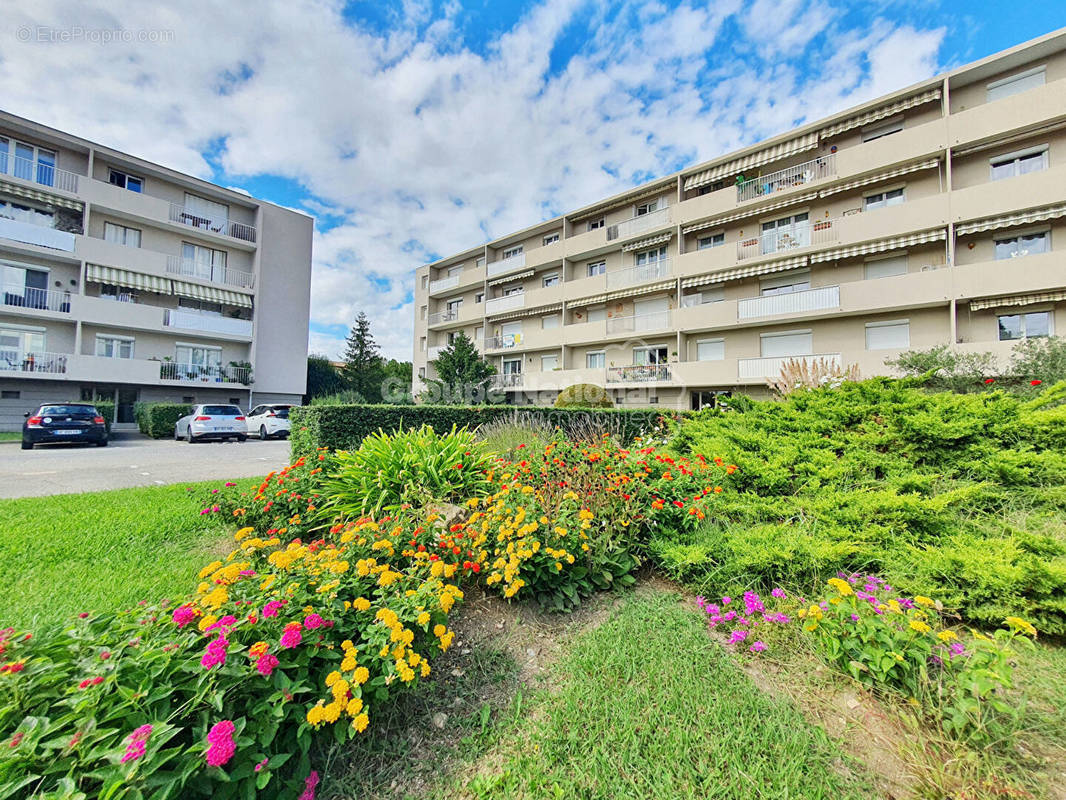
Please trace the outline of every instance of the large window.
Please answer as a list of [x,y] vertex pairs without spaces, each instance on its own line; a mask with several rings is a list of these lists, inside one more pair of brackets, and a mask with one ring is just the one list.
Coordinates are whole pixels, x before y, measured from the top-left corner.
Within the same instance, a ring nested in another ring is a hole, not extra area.
[[810,330],[771,334],[761,334],[760,339],[761,356],[767,358],[782,358],[804,356],[813,354],[813,336]]
[[668,347],[664,346],[646,346],[633,348],[633,364],[637,366],[661,364],[665,364],[667,360]]
[[587,230],[590,231],[596,230],[605,227],[605,217],[601,217],[596,219],[590,220],[587,224]]
[[134,339],[127,337],[97,335],[95,343],[95,355],[99,357],[129,359],[133,359],[134,347]]
[[723,245],[725,236],[724,232],[709,235],[698,238],[697,245],[697,249],[701,250]]
[[909,320],[894,320],[866,324],[866,350],[880,350],[906,348],[910,346],[909,333]]
[[23,362],[29,354],[38,354],[46,352],[46,345],[45,330],[41,328],[6,324],[0,327],[0,370],[22,370]]
[[637,205],[635,209],[635,216],[643,216],[654,212],[665,206],[665,201],[661,198],[657,198],[657,199],[642,203]]
[[1015,74],[988,84],[986,98],[989,103],[1045,84],[1045,67],[1041,66]]
[[104,223],[104,237],[105,241],[116,243],[132,247],[141,247],[141,230],[134,228],[107,222]]
[[556,329],[560,327],[561,319],[561,315],[557,313],[555,314],[546,315],[541,318],[542,325],[542,329]]
[[635,262],[637,266],[659,262],[667,259],[667,246],[660,246],[660,247],[642,251],[637,253]]
[[462,297],[457,299],[447,301],[446,308],[449,315],[453,317],[459,313],[463,301]]
[[9,264],[0,264],[0,302],[7,306],[17,306],[41,309],[49,308],[48,279],[48,272]]
[[522,358],[518,358],[514,359],[502,359],[502,373],[505,375],[512,375],[521,374],[522,370]]
[[586,368],[591,369],[595,369],[604,368],[606,364],[606,356],[605,351],[592,351],[586,353]]
[[184,210],[182,222],[197,227],[217,232],[226,232],[228,227],[228,218],[229,206],[210,200],[191,193],[184,193]]
[[906,274],[908,270],[908,256],[905,254],[867,261],[865,264],[865,279],[876,279]]
[[560,239],[560,233],[554,233],[543,237],[543,245],[546,246],[559,241]]
[[602,260],[599,261],[591,262],[586,265],[587,275],[589,277],[605,274],[606,270],[606,262]]
[[220,368],[222,360],[222,353],[221,348],[205,346],[181,345],[175,345],[175,360],[176,364],[210,368]]
[[810,245],[810,231],[809,214],[805,212],[762,223],[761,252],[766,254]]
[[143,187],[144,183],[143,179],[125,172],[114,169],[109,169],[109,182],[113,185],[139,193],[143,192]]
[[697,361],[712,361],[723,360],[725,357],[725,352],[724,339],[718,338],[716,339],[706,339],[697,341],[696,352],[696,357]]
[[1021,257],[1028,255],[1047,252],[1050,248],[1050,236],[1048,231],[1042,231],[999,238],[995,238],[995,258],[998,260]]
[[187,242],[182,242],[182,274],[192,275],[206,280],[224,281],[228,254],[224,251],[206,247]]
[[541,357],[541,371],[544,372],[555,370],[559,367],[559,356],[554,354],[552,355],[545,355]]
[[863,142],[869,142],[902,131],[904,127],[904,120],[902,114],[863,128],[861,132],[861,137]]
[[178,297],[178,307],[182,309],[195,311],[201,314],[217,316],[222,316],[222,306],[220,303],[184,297]]
[[1048,168],[1048,146],[1041,146],[999,156],[990,160],[990,177],[993,181],[1045,170]]
[[0,137],[0,173],[13,175],[18,178],[53,187],[55,181],[56,155],[54,151],[5,137]]
[[588,309],[587,313],[588,321],[593,322],[605,321],[607,317],[606,314],[606,306],[600,306],[602,307]]
[[502,255],[502,260],[503,260],[520,255],[523,251],[523,245],[517,245],[503,250]]
[[1014,340],[1025,338],[1048,337],[1054,334],[1053,313],[1049,311],[1043,311],[1020,314],[1002,315],[998,317],[999,338],[1001,341]]
[[552,287],[560,284],[561,280],[560,273],[556,272],[552,272],[543,276],[542,281],[543,288]]
[[810,289],[810,270],[801,270],[795,272],[763,279],[760,283],[760,296],[766,296],[789,294]]
[[864,209],[868,211],[889,206],[897,205],[904,202],[904,192],[903,188],[898,188],[868,195],[864,199]]
[[53,212],[40,209],[28,204],[6,200],[0,200],[0,218],[5,218],[38,226],[50,228],[54,227],[54,216]]

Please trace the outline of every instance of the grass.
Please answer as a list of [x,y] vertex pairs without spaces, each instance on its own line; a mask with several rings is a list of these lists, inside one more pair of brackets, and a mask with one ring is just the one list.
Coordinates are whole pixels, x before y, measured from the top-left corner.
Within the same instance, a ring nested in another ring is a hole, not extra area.
[[21,432],[0,432],[0,442],[13,442],[20,441],[22,436]]
[[[6,588],[0,596],[0,625],[34,629],[53,623],[58,623],[81,611],[108,612],[128,607],[143,599],[156,600],[185,593],[192,587],[197,571],[224,547],[230,533],[199,513],[199,507],[186,488],[188,483],[168,486],[126,489],[92,493],[0,500],[0,584]],[[193,486],[218,486],[217,482]]]

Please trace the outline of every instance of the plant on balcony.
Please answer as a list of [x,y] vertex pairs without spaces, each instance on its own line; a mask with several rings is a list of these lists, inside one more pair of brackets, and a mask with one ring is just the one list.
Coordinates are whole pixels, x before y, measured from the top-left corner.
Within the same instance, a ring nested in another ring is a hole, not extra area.
[[252,371],[252,364],[247,361],[230,361],[228,365],[231,371],[228,375],[223,374],[223,379],[239,383],[246,386],[250,386],[253,382]]
[[594,384],[575,384],[563,389],[556,398],[554,405],[558,408],[576,407],[581,408],[610,408],[614,406],[614,402],[604,388]]

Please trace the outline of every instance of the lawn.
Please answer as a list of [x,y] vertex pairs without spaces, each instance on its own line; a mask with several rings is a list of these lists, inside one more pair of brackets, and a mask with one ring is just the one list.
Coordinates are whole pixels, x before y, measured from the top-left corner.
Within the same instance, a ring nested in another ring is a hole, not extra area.
[[226,550],[231,531],[224,531],[208,517],[202,517],[185,484],[171,486],[127,489],[103,492],[0,500],[0,579],[6,590],[0,595],[0,625],[37,630],[39,626],[62,621],[81,611],[107,612],[123,609],[145,599],[153,601],[188,593],[197,572],[211,556]]
[[16,431],[14,432],[0,432],[0,442],[13,442],[20,441],[22,436],[21,432]]

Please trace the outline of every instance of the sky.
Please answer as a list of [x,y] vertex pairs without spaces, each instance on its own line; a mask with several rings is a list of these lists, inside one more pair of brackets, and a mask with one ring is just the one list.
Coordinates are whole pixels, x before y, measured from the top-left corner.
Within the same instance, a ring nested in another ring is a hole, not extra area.
[[905,86],[1066,25],[1062,0],[1007,3],[1000,0],[748,0],[629,2],[466,0],[379,0],[349,3],[315,0],[150,3],[143,0],[36,0],[6,8],[0,31],[0,109],[315,216],[309,350],[337,358],[355,315],[364,310],[385,356],[411,360],[414,272],[416,267]]

